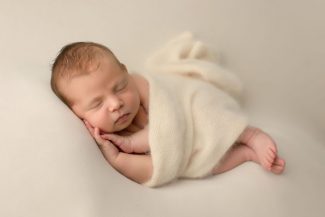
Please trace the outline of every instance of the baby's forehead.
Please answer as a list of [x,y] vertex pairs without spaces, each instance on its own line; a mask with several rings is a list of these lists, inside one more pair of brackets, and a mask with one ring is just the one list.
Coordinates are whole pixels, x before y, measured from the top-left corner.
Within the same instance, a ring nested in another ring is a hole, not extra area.
[[[112,74],[119,73],[120,71],[121,70],[116,70],[116,68],[121,68],[120,63],[118,63],[112,55],[106,55],[94,59],[85,63],[83,63],[82,67],[81,65],[67,69],[66,68],[66,72],[62,73],[65,74],[58,79],[58,83],[61,88],[60,89],[64,92],[62,89],[66,89],[66,87],[70,86],[71,82],[77,79],[77,78],[91,76],[94,72],[96,75],[96,71],[100,70],[105,72],[110,75],[113,71],[116,72]],[[112,71],[108,70],[105,70],[108,68],[106,67],[114,69]],[[123,71],[122,69],[121,72]]]
[[85,75],[88,75],[97,70],[98,70],[101,65],[106,61],[113,62],[114,60],[114,58],[112,56],[108,55],[103,55],[101,56],[93,57],[93,58],[82,60],[84,61],[77,62],[73,65],[72,66],[65,69],[64,70],[62,73],[63,76],[59,76],[63,79],[62,80],[68,81],[68,82],[77,77]]
[[92,59],[86,63],[85,62],[84,69],[85,70],[90,73],[99,69],[99,67],[101,67],[105,65],[105,67],[116,67],[116,66],[120,67],[120,63],[119,62],[115,57],[114,55],[106,53],[102,54],[104,55],[96,56],[98,57]]

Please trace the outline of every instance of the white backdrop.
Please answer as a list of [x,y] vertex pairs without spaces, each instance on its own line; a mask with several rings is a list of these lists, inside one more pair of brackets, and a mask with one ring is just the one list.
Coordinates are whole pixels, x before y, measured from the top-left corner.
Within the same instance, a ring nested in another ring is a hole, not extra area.
[[[324,168],[325,150],[325,71],[325,27],[324,2],[319,0],[302,1],[286,0],[261,1],[257,0],[173,0],[156,1],[142,0],[134,1],[74,0],[66,1],[32,0],[28,1],[0,0],[0,128],[1,132],[0,155],[0,216],[16,217],[61,216],[207,216],[323,216],[325,209],[322,202],[325,198],[325,172]],[[186,29],[191,32],[218,52],[220,63],[237,74],[245,84],[245,108],[253,124],[263,127],[276,138],[280,151],[288,163],[287,172],[281,176],[274,176],[266,173],[254,164],[246,164],[226,174],[206,180],[192,181],[186,180],[155,190],[145,188],[130,182],[110,168],[103,159],[80,122],[52,94],[49,87],[50,65],[61,47],[67,43],[78,41],[95,41],[109,46],[129,69],[141,70],[146,56],[168,40]]]

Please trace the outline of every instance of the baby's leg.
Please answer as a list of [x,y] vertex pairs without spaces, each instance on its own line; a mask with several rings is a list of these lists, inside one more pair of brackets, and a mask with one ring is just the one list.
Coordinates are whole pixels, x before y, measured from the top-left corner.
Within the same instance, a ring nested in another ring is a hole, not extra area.
[[238,139],[237,142],[239,143],[232,146],[223,157],[220,161],[218,165],[213,169],[212,173],[217,174],[222,173],[231,169],[247,161],[253,161],[261,165],[265,168],[276,174],[280,174],[283,172],[285,165],[285,161],[277,156],[277,152],[276,147],[274,142],[267,134],[260,130],[252,127],[247,127]]
[[219,174],[227,171],[232,169],[241,164],[247,161],[253,161],[257,162],[258,161],[256,153],[250,148],[248,146],[241,144],[234,144],[226,153],[215,168],[213,169],[212,174]]

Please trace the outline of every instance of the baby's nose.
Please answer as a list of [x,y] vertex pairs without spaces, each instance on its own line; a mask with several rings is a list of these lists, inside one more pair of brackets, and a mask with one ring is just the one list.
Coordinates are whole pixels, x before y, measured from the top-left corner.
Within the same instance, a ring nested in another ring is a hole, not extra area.
[[109,100],[109,111],[112,112],[113,112],[121,108],[123,104],[123,101],[116,97],[115,97]]

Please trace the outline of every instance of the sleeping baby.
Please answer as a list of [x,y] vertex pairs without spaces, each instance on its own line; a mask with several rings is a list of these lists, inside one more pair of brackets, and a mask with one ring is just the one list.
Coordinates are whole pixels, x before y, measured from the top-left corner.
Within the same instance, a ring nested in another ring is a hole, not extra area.
[[[281,174],[285,167],[285,161],[278,156],[276,144],[270,136],[261,129],[248,125],[245,117],[241,113],[236,101],[229,93],[229,85],[219,72],[211,72],[206,68],[212,69],[216,64],[210,62],[207,67],[204,52],[197,47],[193,49],[193,42],[187,50],[188,55],[181,54],[182,61],[170,61],[168,65],[162,55],[170,56],[175,50],[170,51],[165,50],[156,57],[154,61],[157,67],[157,73],[137,74],[128,72],[126,68],[107,47],[96,43],[88,42],[78,42],[64,46],[52,65],[51,87],[54,92],[83,122],[96,142],[107,162],[121,174],[138,183],[153,187],[163,185],[179,178],[200,178],[225,172],[249,160],[258,163],[266,170],[276,174]],[[179,67],[188,60],[192,67]],[[218,73],[218,77],[213,77]]]

